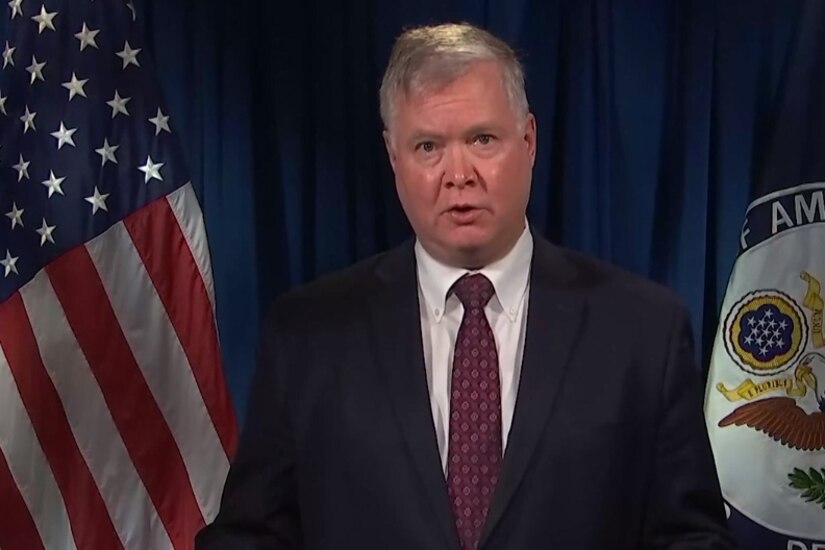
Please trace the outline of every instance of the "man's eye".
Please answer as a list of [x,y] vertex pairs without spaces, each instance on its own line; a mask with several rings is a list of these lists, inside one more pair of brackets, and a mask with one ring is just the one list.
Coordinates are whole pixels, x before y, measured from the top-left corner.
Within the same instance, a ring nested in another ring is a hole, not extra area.
[[425,141],[418,144],[416,148],[425,152],[426,153],[430,153],[434,151],[435,149],[435,145],[433,142],[429,141]]
[[482,145],[487,145],[491,143],[494,137],[488,134],[481,134],[476,137],[474,141],[479,144]]

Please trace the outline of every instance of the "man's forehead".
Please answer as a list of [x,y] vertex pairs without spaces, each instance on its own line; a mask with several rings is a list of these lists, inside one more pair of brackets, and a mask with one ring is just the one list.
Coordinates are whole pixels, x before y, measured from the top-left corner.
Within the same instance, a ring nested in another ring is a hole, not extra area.
[[425,110],[402,109],[397,113],[396,120],[398,129],[407,136],[443,136],[449,134],[464,134],[476,132],[490,131],[499,128],[509,122],[489,109],[463,109],[449,110],[448,106],[444,109]]

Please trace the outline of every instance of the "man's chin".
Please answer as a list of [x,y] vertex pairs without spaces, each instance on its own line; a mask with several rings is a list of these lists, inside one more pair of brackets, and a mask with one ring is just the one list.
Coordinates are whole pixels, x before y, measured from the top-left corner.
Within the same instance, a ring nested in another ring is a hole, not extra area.
[[454,239],[449,242],[443,247],[450,257],[452,264],[469,269],[480,268],[489,263],[490,263],[492,254],[492,244],[489,239],[483,238],[477,236],[474,238],[468,238]]
[[483,250],[490,247],[490,239],[487,232],[478,227],[462,227],[454,230],[446,244],[452,250],[461,254],[477,254],[483,252]]

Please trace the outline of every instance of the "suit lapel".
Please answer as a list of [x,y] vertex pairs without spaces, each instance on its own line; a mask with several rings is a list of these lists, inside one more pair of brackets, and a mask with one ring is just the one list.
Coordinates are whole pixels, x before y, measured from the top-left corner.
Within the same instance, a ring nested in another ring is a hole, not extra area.
[[456,549],[460,547],[456,532],[440,458],[432,415],[424,361],[415,259],[412,243],[389,252],[377,269],[380,287],[371,306],[372,335],[380,376],[386,381],[395,412],[411,456],[425,489],[448,547]]
[[499,521],[518,488],[525,473],[562,384],[571,353],[577,340],[584,314],[583,300],[571,288],[573,271],[555,248],[534,233],[534,255],[532,264],[526,333],[520,380],[513,420],[503,461],[501,473],[482,535],[482,547]]

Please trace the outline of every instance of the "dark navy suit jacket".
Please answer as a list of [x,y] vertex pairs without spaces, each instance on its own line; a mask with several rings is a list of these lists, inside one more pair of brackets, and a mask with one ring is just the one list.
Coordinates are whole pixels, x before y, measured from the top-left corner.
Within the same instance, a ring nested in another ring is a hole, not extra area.
[[[703,420],[701,396],[688,321],[684,308],[671,292],[615,268],[555,246],[535,234],[524,357],[512,428],[480,547],[486,550],[618,550],[622,549],[721,550],[734,547],[727,533],[720,491]],[[412,243],[408,244],[282,296],[263,327],[261,359],[239,448],[228,476],[219,517],[197,537],[197,549],[459,550],[432,419],[423,358],[415,260]]]

